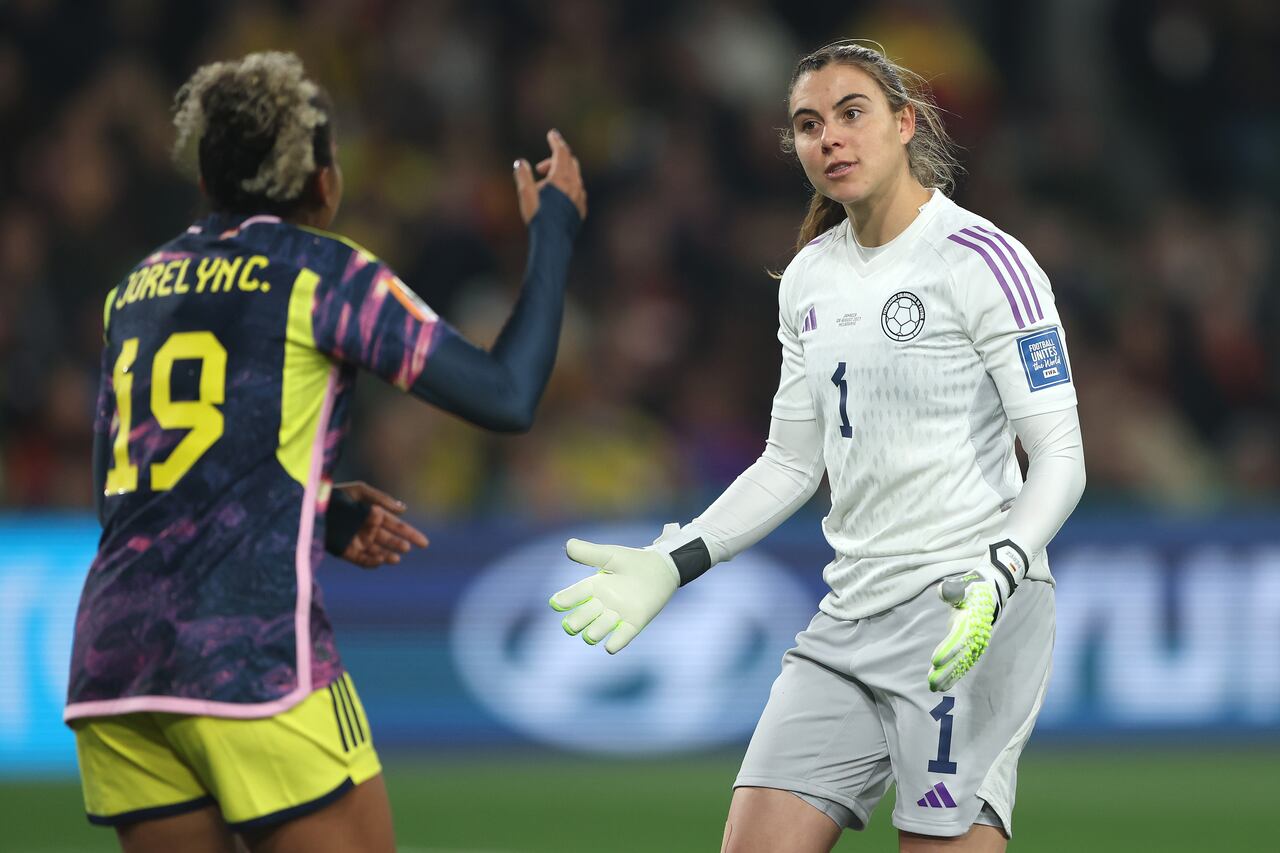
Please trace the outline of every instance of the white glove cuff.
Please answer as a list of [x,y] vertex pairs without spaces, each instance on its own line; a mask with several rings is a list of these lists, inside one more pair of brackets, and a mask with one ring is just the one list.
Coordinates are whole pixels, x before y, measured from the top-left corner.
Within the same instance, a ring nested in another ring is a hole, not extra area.
[[1024,550],[1011,540],[1006,539],[989,545],[989,563],[997,572],[997,584],[1000,588],[1005,600],[1016,591],[1018,583],[1026,577],[1030,562]]

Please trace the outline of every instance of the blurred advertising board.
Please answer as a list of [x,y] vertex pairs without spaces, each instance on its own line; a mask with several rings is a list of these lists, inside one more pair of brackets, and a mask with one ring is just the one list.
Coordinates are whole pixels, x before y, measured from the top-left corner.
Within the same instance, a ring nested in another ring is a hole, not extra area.
[[[354,675],[382,748],[539,744],[590,752],[666,754],[743,743],[754,726],[784,652],[812,616],[824,590],[819,573],[830,555],[814,518],[794,519],[754,549],[681,590],[658,619],[617,657],[565,635],[546,598],[588,572],[563,556],[566,536],[639,546],[653,538],[661,524],[583,524],[551,529],[491,521],[437,526],[425,523],[432,545],[399,565],[369,572],[329,559],[318,572],[346,665]],[[1051,564],[1058,580],[1055,670],[1036,737],[1116,738],[1152,735],[1280,737],[1280,517],[1261,515],[1218,520],[1121,516],[1070,521],[1051,548]],[[96,548],[97,525],[89,516],[0,515],[0,775],[74,772],[74,743],[60,716],[74,615],[82,578]]]

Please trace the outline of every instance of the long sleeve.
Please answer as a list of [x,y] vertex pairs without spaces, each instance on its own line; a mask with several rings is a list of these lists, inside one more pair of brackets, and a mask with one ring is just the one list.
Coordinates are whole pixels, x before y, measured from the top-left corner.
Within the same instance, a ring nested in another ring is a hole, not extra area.
[[550,186],[541,192],[539,210],[530,226],[530,248],[520,296],[490,353],[476,347],[447,326],[440,330],[440,339],[418,380],[411,387],[413,394],[488,429],[506,432],[527,430],[554,366],[564,307],[564,294],[573,239],[580,222],[574,203]]
[[1023,488],[1009,511],[996,546],[1008,542],[1023,552],[1019,555],[1030,568],[1072,512],[1082,495],[1086,479],[1081,433],[1076,407],[1015,419],[1012,424],[1030,460]]
[[671,554],[681,575],[681,584],[688,583],[715,564],[729,560],[765,537],[808,501],[820,484],[824,469],[821,435],[816,420],[786,420],[772,418],[765,452],[748,468],[693,522],[677,529],[671,524],[655,544],[657,548]]
[[384,264],[356,247],[342,274],[318,285],[312,319],[315,347],[331,356],[375,373],[395,386],[480,426],[497,431],[522,431],[529,427],[555,361],[564,306],[564,295],[573,241],[582,222],[570,198],[549,185],[540,191],[540,208],[530,224],[528,260],[519,297],[491,352],[473,345],[437,315]]

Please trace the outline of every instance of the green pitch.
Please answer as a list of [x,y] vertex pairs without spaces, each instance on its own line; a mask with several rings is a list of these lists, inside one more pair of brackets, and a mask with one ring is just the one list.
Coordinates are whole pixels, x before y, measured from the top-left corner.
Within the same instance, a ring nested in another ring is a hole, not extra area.
[[[718,850],[737,754],[665,760],[599,762],[540,753],[464,758],[457,755],[400,758],[384,756],[403,853],[580,853],[564,843],[569,836],[591,839],[590,849],[622,853],[674,853]],[[1275,774],[1280,747],[1274,744],[1247,749],[1172,751],[1151,749],[1069,750],[1034,746],[1022,764],[1015,839],[1009,849],[1039,853],[1160,851],[1164,853],[1280,849],[1280,832],[1274,828]],[[63,853],[115,850],[113,833],[85,824],[77,786],[69,782],[0,783],[0,850]],[[865,833],[846,833],[837,851],[896,851],[895,834],[889,822],[891,800],[883,804]]]

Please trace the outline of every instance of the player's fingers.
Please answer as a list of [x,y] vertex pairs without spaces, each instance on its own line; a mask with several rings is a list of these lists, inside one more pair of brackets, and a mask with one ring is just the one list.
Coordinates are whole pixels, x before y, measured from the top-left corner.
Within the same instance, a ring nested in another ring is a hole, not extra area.
[[342,492],[348,497],[356,501],[382,507],[397,514],[405,511],[406,506],[403,502],[384,492],[362,481],[354,481],[335,485],[334,489]]
[[413,545],[406,539],[393,533],[387,529],[383,528],[375,532],[373,542],[374,546],[390,553],[408,553]]
[[538,175],[546,176],[551,168],[552,162],[552,158],[546,158],[537,163],[534,168]]
[[359,483],[363,487],[361,500],[383,508],[397,514],[403,513],[407,507],[402,501],[366,483]]
[[932,666],[936,669],[943,668],[956,658],[965,647],[965,636],[966,620],[954,618],[950,622],[948,634],[934,649],[931,659]]
[[602,641],[610,632],[617,628],[621,621],[618,612],[609,608],[604,608],[597,618],[589,624],[583,632],[583,638],[589,645],[595,645]]
[[551,151],[549,173],[554,173],[567,164],[572,155],[568,145],[558,130],[552,129],[547,132],[546,138]]
[[567,541],[565,548],[569,558],[581,564],[603,569],[606,568],[613,555],[614,546],[597,544],[575,538]]
[[954,607],[960,607],[963,603],[969,586],[973,583],[978,581],[979,577],[973,573],[964,574],[945,578],[939,583],[938,592],[941,599]]
[[526,159],[517,159],[513,165],[513,171],[516,188],[519,210],[524,221],[528,223],[536,213],[539,205],[536,182],[531,167]]
[[639,631],[633,624],[624,621],[619,624],[610,636],[605,645],[606,651],[610,654],[615,654],[624,648],[638,635]]
[[579,581],[572,585],[553,594],[549,599],[549,603],[552,608],[562,612],[582,605],[594,596],[594,576]]
[[951,690],[959,680],[961,675],[958,666],[953,665],[944,668],[931,670],[928,681],[931,692],[945,692]]
[[567,633],[576,635],[595,621],[605,609],[603,604],[597,599],[593,598],[570,612],[562,621],[562,625]]
[[374,568],[381,565],[382,561],[377,555],[366,549],[354,551],[350,551],[344,555],[346,560],[364,568]]
[[428,538],[418,529],[398,518],[393,516],[389,516],[383,521],[386,532],[410,544],[419,547],[426,547],[429,543]]

